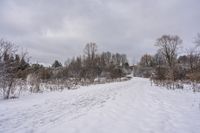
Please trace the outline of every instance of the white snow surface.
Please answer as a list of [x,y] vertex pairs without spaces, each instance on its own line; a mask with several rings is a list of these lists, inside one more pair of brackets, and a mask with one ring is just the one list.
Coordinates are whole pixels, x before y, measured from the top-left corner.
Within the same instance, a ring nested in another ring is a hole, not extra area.
[[200,93],[194,93],[190,90],[168,90],[164,88],[153,86],[151,86],[148,79],[136,78],[131,79],[133,80],[122,82],[97,85],[93,85],[85,87],[81,87],[76,90],[71,90],[60,92],[52,92],[40,94],[36,94],[29,96],[25,96],[18,99],[0,101],[0,133],[200,133]]

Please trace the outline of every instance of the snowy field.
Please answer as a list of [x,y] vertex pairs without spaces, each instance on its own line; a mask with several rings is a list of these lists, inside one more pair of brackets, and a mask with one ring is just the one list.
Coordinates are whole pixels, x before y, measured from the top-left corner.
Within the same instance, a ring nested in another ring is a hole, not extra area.
[[98,85],[94,85],[86,87],[82,87],[79,89],[60,92],[53,92],[21,97],[20,99],[0,101],[0,133],[200,133],[200,93],[194,93],[190,90],[169,90],[162,88],[151,86],[148,79],[134,78],[132,80],[124,82]]

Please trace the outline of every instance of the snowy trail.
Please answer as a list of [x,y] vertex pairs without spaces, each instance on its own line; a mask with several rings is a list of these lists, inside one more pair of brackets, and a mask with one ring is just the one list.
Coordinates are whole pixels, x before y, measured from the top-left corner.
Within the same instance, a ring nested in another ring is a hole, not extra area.
[[124,82],[99,85],[94,85],[86,87],[82,87],[76,90],[33,95],[28,97],[24,97],[16,100],[0,101],[0,133],[95,133],[161,133],[200,133],[200,93],[193,93],[188,90],[177,90],[175,91],[157,87],[151,85],[147,79],[133,78],[132,80]]

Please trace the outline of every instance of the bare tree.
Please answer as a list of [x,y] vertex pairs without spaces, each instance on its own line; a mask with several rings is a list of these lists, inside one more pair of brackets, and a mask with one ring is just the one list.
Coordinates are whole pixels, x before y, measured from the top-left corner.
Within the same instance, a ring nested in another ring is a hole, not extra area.
[[112,55],[110,52],[103,52],[102,54],[102,58],[105,62],[106,66],[108,66],[110,64]]
[[122,54],[121,57],[121,61],[122,65],[126,65],[124,64],[128,63],[127,57],[126,54]]
[[175,68],[177,57],[177,53],[179,48],[182,43],[182,41],[179,36],[175,35],[176,36],[167,35],[163,35],[163,36],[157,39],[156,46],[158,46],[160,51],[163,55],[164,56],[169,68],[169,78],[172,78],[170,79],[175,80]]
[[85,77],[89,78],[91,81],[92,82],[97,75],[97,47],[96,43],[91,42],[87,44],[86,45],[84,49],[84,53],[86,58],[85,59],[84,64],[85,70],[84,68],[84,73]]
[[187,51],[188,53],[187,58],[188,56],[188,61],[191,73],[192,72],[193,73],[197,67],[199,54],[198,53],[195,48],[192,48]]
[[182,43],[182,41],[179,36],[173,36],[167,35],[163,35],[162,37],[157,39],[156,46],[158,46],[159,47],[161,52],[164,56],[169,66],[169,67],[173,67],[174,64],[176,60],[177,54],[177,52],[181,43]]
[[196,45],[188,50],[187,49],[188,56],[187,54],[188,60],[188,64],[189,62],[190,69],[192,73],[195,72],[196,69],[198,68],[200,60],[200,50],[199,52],[200,44],[200,34],[197,34],[197,38],[196,38],[194,43],[196,44]]
[[140,65],[144,67],[152,67],[153,65],[153,57],[150,55],[146,54],[144,55],[143,55],[140,61]]
[[199,81],[200,79],[200,48],[199,50],[200,46],[200,34],[197,34],[197,38],[196,38],[194,43],[197,44],[194,47],[188,50],[188,61],[190,68],[190,72],[189,77],[192,81],[193,80]]
[[91,43],[87,43],[84,49],[84,52],[86,56],[89,61],[93,61],[96,55],[97,50],[97,46],[96,43],[90,42]]

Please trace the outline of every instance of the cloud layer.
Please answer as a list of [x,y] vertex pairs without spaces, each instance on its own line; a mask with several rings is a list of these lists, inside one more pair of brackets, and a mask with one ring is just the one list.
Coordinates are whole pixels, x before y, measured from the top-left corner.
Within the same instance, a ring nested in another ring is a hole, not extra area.
[[136,61],[143,53],[153,53],[157,50],[154,45],[156,39],[164,34],[178,34],[184,41],[183,47],[190,47],[197,33],[200,32],[200,1],[198,0],[148,0],[68,0],[36,0],[32,1],[28,0],[0,0],[0,38],[4,38],[12,41],[16,43],[29,51],[32,63],[37,61],[39,62],[49,64],[51,64],[56,58],[63,62],[69,57],[81,55],[85,44],[92,41],[96,42],[99,48],[99,51],[109,51],[125,53],[127,54],[131,62],[135,59]]

